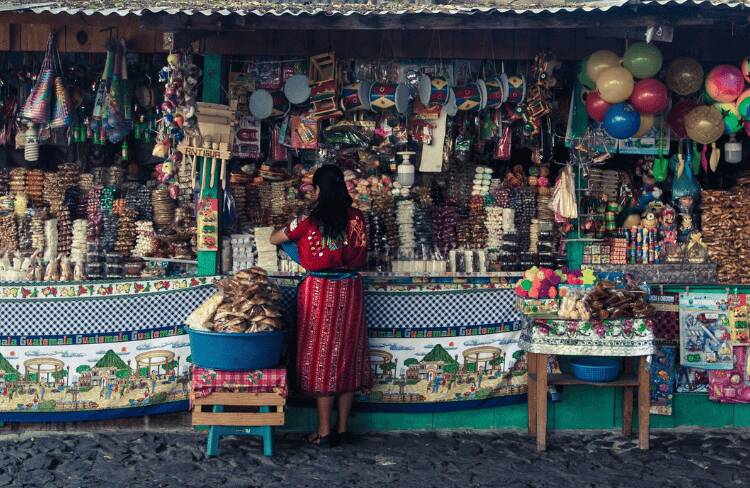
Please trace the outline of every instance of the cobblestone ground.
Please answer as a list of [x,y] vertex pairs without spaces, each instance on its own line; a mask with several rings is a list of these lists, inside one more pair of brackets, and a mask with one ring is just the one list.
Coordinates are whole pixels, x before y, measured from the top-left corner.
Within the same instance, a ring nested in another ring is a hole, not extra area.
[[650,452],[639,451],[635,442],[610,433],[552,433],[547,453],[537,453],[530,439],[519,431],[380,434],[364,435],[355,445],[323,450],[301,443],[299,435],[283,434],[276,437],[276,456],[267,459],[260,454],[260,443],[252,438],[228,438],[221,443],[221,457],[205,458],[205,436],[187,431],[169,432],[107,432],[92,434],[13,434],[0,437],[0,486],[25,487],[92,487],[105,488],[128,487],[379,487],[553,487],[709,487],[748,486],[750,478],[750,431],[657,431],[652,434]]

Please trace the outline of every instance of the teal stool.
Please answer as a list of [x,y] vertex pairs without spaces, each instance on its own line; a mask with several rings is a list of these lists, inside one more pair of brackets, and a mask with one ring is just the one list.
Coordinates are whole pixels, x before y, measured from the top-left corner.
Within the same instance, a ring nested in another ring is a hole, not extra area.
[[[272,427],[284,425],[284,416],[285,398],[277,393],[215,393],[206,397],[195,399],[195,406],[192,416],[192,425],[201,430],[208,429],[207,456],[218,456],[220,451],[219,441],[222,436],[233,435],[248,435],[261,437],[263,441],[263,455],[272,457],[273,451]],[[225,406],[256,407],[259,411],[225,412]],[[210,411],[203,411],[204,407],[210,407]]]

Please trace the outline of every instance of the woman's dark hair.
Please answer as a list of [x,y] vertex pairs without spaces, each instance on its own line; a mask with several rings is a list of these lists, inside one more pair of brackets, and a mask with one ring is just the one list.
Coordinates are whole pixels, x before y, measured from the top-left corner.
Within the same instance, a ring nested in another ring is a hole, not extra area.
[[320,226],[321,231],[326,238],[335,239],[342,237],[347,227],[349,216],[348,211],[353,201],[348,193],[342,171],[336,165],[326,164],[317,169],[313,177],[313,185],[319,188],[319,196],[310,215]]

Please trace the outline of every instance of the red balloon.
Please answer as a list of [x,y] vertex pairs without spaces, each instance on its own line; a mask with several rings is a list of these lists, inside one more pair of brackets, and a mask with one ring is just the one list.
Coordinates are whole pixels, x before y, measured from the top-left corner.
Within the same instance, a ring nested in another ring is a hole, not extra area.
[[664,111],[667,107],[669,100],[668,92],[666,86],[660,81],[653,78],[649,78],[638,81],[635,85],[629,101],[639,113],[646,114],[655,114]]
[[668,114],[667,121],[674,133],[680,138],[688,138],[684,120],[686,116],[691,110],[697,106],[697,104],[694,100],[688,99],[682,99],[675,104]]
[[603,122],[606,113],[612,105],[602,99],[598,91],[590,91],[586,97],[585,104],[586,110],[590,118],[598,122]]

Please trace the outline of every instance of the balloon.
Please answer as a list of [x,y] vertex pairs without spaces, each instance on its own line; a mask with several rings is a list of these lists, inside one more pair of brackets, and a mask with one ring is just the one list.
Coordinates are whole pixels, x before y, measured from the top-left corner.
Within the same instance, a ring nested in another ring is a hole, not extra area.
[[736,102],[736,107],[739,114],[741,118],[746,119],[750,119],[750,88],[741,93]]
[[628,47],[623,56],[623,66],[636,78],[640,79],[653,77],[660,71],[662,64],[662,55],[658,48],[652,44],[648,44],[644,42],[637,42]]
[[598,90],[602,99],[609,103],[617,103],[622,102],[628,99],[633,91],[634,83],[632,74],[624,68],[619,66],[605,69],[599,76],[596,81]]
[[736,106],[734,103],[724,102],[726,103],[715,103],[713,106],[722,114],[724,125],[724,134],[736,134],[742,127],[741,118]]
[[742,60],[741,64],[740,69],[746,82],[750,83],[750,57],[746,57]]
[[653,127],[655,122],[655,116],[650,114],[640,114],[640,125],[637,131],[633,136],[634,138],[638,138],[642,137],[648,133]]
[[680,139],[687,138],[687,132],[685,128],[685,118],[690,111],[698,105],[692,99],[683,99],[675,104],[670,111],[667,118],[667,122],[673,131]]
[[614,53],[608,50],[599,50],[590,55],[586,63],[586,73],[591,80],[597,82],[599,75],[606,69],[618,66],[620,61],[618,56]]
[[709,144],[714,142],[720,138],[724,132],[724,122],[721,113],[714,107],[705,105],[701,105],[692,109],[685,118],[685,126],[688,137],[701,144]]
[[590,118],[598,122],[603,122],[606,113],[611,106],[611,104],[603,100],[600,96],[599,92],[593,91],[586,96],[585,103],[586,110]]
[[704,72],[700,64],[692,58],[685,57],[681,57],[672,61],[667,69],[666,78],[667,86],[673,91],[679,95],[688,95],[694,93],[699,90],[703,82]]
[[655,114],[664,111],[667,107],[669,100],[668,92],[666,86],[660,81],[653,78],[648,78],[638,81],[634,86],[633,91],[630,97],[630,102],[638,112],[645,114]]
[[622,103],[613,104],[607,112],[604,119],[604,127],[606,132],[612,137],[618,139],[626,139],[634,135],[640,127],[641,120],[639,114],[630,104]]
[[734,102],[742,92],[744,88],[744,79],[739,68],[726,64],[715,66],[708,74],[705,81],[706,93],[717,102]]
[[591,89],[595,89],[595,84],[593,80],[588,76],[586,66],[587,68],[588,56],[579,63],[579,67],[578,71],[577,78],[580,84],[587,88]]

